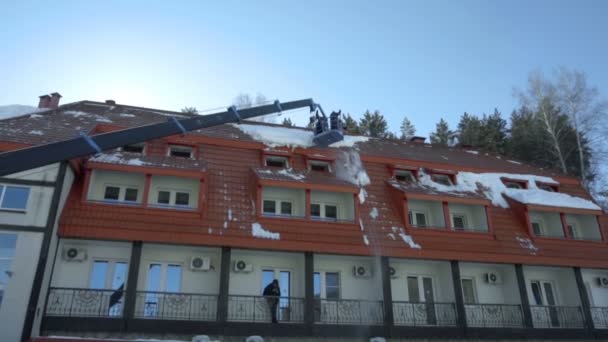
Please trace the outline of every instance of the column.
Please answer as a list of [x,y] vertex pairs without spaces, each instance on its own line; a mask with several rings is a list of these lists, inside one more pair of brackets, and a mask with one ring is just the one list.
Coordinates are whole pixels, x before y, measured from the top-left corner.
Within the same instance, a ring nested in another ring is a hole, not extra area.
[[220,281],[218,300],[217,318],[218,322],[223,323],[227,321],[228,315],[229,285],[231,258],[231,247],[222,247],[221,256]]
[[531,310],[529,301],[525,279],[523,271],[523,266],[520,264],[515,264],[515,268],[518,285],[520,296],[521,306],[523,315],[524,325],[525,328],[533,328],[533,323]]

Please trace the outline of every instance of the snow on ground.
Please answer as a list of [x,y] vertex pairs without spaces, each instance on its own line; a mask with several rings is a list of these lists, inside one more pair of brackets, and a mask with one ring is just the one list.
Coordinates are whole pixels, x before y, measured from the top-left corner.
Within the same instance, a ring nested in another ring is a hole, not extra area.
[[280,233],[274,233],[264,229],[259,223],[255,222],[256,223],[252,223],[252,234],[255,238],[256,237],[275,240],[280,240]]
[[14,104],[15,105],[8,105],[0,106],[0,119],[4,119],[8,118],[36,112],[43,111],[47,110],[47,108],[39,108],[31,106]]

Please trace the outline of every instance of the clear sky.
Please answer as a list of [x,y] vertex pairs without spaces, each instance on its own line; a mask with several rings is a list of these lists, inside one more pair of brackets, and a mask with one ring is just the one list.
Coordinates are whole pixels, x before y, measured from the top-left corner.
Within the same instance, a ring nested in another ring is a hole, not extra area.
[[[597,85],[604,97],[608,97],[608,1],[263,1],[27,1],[7,0],[0,7],[0,104],[37,104],[37,96],[55,91],[64,95],[62,102],[114,99],[119,103],[175,110],[188,106],[203,109],[228,106],[238,93],[261,93],[270,99],[291,100],[312,97],[328,111],[341,109],[358,117],[367,109],[378,109],[386,116],[392,129],[396,131],[404,115],[411,119],[421,135],[427,135],[442,116],[453,126],[464,111],[477,114],[489,113],[496,107],[507,115],[518,105],[512,94],[513,86],[524,86],[529,71],[539,68],[547,72],[560,65],[585,71],[591,84]],[[308,119],[305,114],[298,120],[301,124]]]

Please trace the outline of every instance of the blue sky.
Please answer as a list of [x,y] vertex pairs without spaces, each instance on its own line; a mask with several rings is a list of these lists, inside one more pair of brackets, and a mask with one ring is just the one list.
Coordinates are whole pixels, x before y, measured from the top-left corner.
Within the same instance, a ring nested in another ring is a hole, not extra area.
[[[262,93],[270,99],[290,100],[312,97],[328,111],[341,109],[358,117],[367,109],[378,109],[386,116],[392,129],[396,131],[404,115],[408,116],[418,129],[418,134],[427,135],[442,116],[453,126],[464,111],[479,114],[491,112],[496,107],[507,115],[518,105],[512,94],[513,86],[524,86],[529,71],[539,68],[547,72],[560,65],[585,71],[591,84],[597,85],[604,97],[608,97],[608,19],[608,1],[213,1],[10,1],[3,3],[0,21],[0,104],[37,104],[37,96],[54,91],[64,94],[63,103],[86,99],[97,100],[113,99],[120,103],[175,110],[191,105],[201,109],[226,107],[238,93]],[[303,112],[299,123],[308,119]]]

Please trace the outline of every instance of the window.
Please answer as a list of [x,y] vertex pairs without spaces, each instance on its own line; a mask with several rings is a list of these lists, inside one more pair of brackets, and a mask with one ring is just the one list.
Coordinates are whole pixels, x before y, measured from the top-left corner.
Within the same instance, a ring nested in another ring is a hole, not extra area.
[[525,188],[521,184],[517,182],[505,181],[504,183],[507,188],[514,189],[521,189]]
[[431,177],[432,181],[436,182],[436,183],[448,186],[452,186],[453,184],[452,180],[450,177],[450,176],[443,174],[432,174]]
[[146,287],[145,303],[144,312],[144,316],[149,317],[153,317],[158,314],[159,306],[163,294],[158,292],[168,292],[177,293],[181,292],[182,266],[177,264],[152,263],[148,265]]
[[143,154],[144,153],[145,143],[139,143],[135,144],[127,145],[121,147],[121,151],[126,152]]
[[265,199],[263,202],[263,213],[271,215],[282,215],[289,216],[293,215],[292,204],[290,201],[282,200],[269,199]]
[[311,203],[310,210],[310,214],[312,218],[320,219],[337,220],[338,218],[338,210],[337,205],[333,204],[317,203]]
[[17,239],[17,234],[10,234],[0,233],[0,307],[1,307],[5,289],[7,285],[10,280],[12,274],[12,270],[11,266],[13,258],[14,258]]
[[164,189],[162,190],[158,190],[156,200],[156,204],[161,206],[182,207],[191,207],[190,198],[190,193],[183,190]]
[[409,301],[414,303],[423,302],[428,302],[430,303],[434,302],[434,290],[433,281],[431,277],[425,276],[417,276],[413,275],[407,277],[407,287],[408,291]]
[[426,215],[424,212],[410,211],[408,217],[409,215],[409,221],[412,226],[419,227],[426,227],[427,225]]
[[279,156],[266,156],[265,159],[265,165],[271,167],[275,167],[288,168],[289,166],[288,158],[287,157]]
[[467,226],[467,220],[466,215],[462,214],[452,214],[452,220],[453,228],[456,230],[465,230]]
[[339,272],[314,272],[313,277],[313,293],[315,298],[334,299],[340,299],[340,276]]
[[94,260],[92,266],[89,284],[89,288],[94,289],[117,289],[125,286],[127,273],[127,262],[123,261],[97,260]]
[[534,235],[539,236],[540,236],[544,235],[542,226],[540,222],[531,222],[531,224]]
[[396,170],[395,173],[395,179],[400,182],[411,183],[415,181],[415,178],[413,172],[408,170]]
[[536,182],[537,187],[542,190],[552,192],[556,192],[558,191],[558,187],[555,185],[548,184],[546,183]]
[[193,148],[189,146],[173,145],[169,145],[169,148],[168,155],[172,157],[185,158],[193,158]]
[[476,298],[476,294],[475,290],[474,281],[472,278],[462,278],[461,281],[462,289],[464,304],[474,304],[477,302]]
[[575,223],[568,223],[567,226],[567,230],[570,237],[574,239],[582,239],[583,237]]
[[312,171],[331,172],[331,168],[330,163],[326,161],[312,160],[310,161],[309,162],[309,169]]
[[134,203],[138,201],[138,187],[119,185],[105,185],[104,194],[104,201],[128,202],[132,202]]
[[14,211],[24,211],[26,210],[30,192],[30,188],[27,187],[17,186],[0,185],[0,209]]

